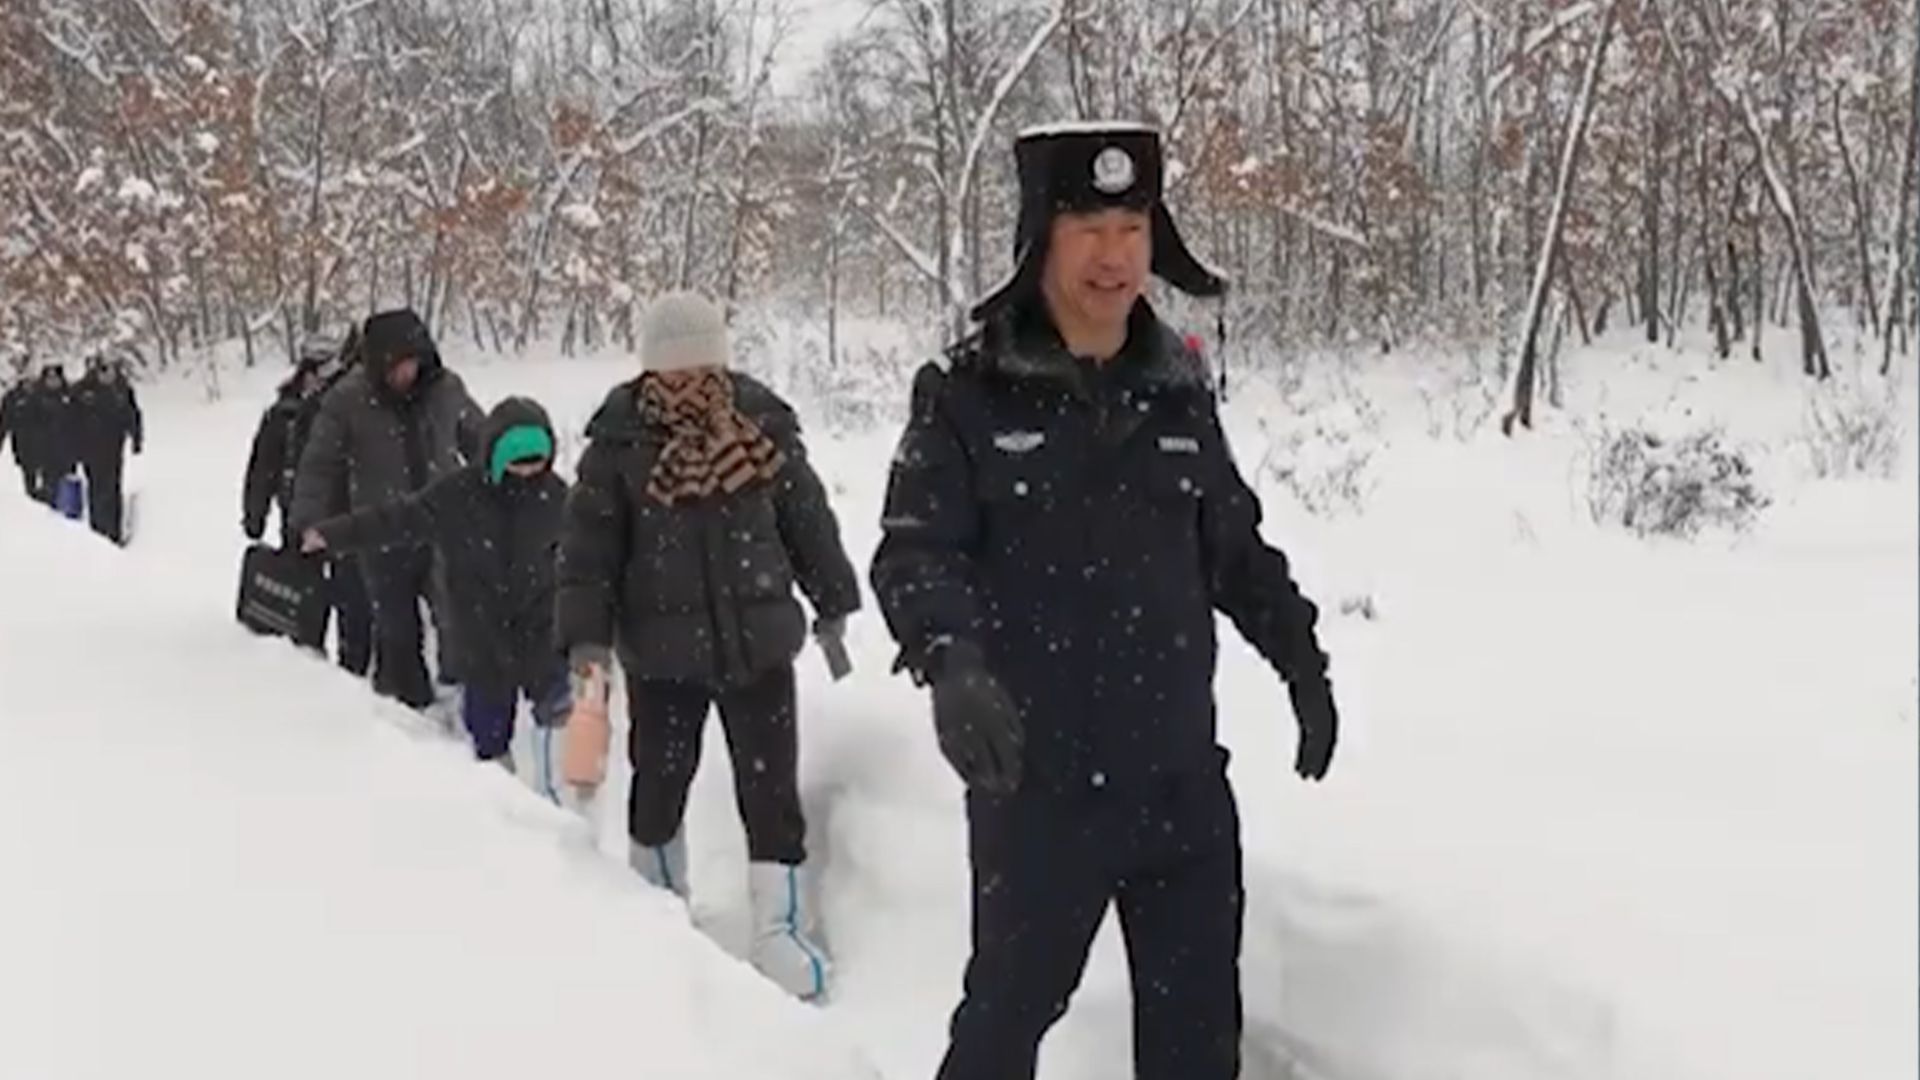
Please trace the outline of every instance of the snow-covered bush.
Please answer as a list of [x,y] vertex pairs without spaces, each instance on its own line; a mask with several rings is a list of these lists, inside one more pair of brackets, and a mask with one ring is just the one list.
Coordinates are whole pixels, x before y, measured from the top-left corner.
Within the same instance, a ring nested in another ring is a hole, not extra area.
[[1901,412],[1893,383],[1881,388],[1837,381],[1813,389],[1805,410],[1804,441],[1813,475],[1822,479],[1839,479],[1860,476],[1888,479],[1896,473],[1904,438]]
[[866,432],[883,424],[905,408],[908,391],[896,372],[914,370],[911,360],[888,349],[862,343],[844,350],[837,364],[829,364],[822,343],[809,341],[800,349],[801,362],[794,373],[795,392],[811,402],[822,423],[834,431],[846,433]]
[[1377,482],[1369,468],[1380,443],[1381,418],[1378,409],[1344,382],[1337,401],[1278,423],[1264,416],[1258,421],[1267,445],[1258,470],[1263,479],[1284,484],[1309,513],[1329,517],[1359,513]]
[[1771,500],[1760,489],[1745,455],[1728,444],[1718,428],[1700,429],[1676,437],[1632,427],[1603,430],[1592,452],[1586,497],[1595,523],[1621,526],[1641,536],[1691,537],[1708,528],[1744,529]]
[[844,320],[841,326],[837,355],[829,356],[827,327],[807,313],[774,307],[744,309],[731,328],[736,367],[763,380],[798,406],[809,428],[847,434],[903,423],[908,406],[912,379],[921,363],[936,352],[898,323],[881,320]]
[[1477,355],[1472,363],[1447,368],[1435,378],[1441,384],[1437,390],[1424,381],[1418,384],[1417,389],[1426,412],[1426,430],[1428,437],[1436,440],[1469,441],[1486,428],[1500,406],[1499,380],[1480,363]]

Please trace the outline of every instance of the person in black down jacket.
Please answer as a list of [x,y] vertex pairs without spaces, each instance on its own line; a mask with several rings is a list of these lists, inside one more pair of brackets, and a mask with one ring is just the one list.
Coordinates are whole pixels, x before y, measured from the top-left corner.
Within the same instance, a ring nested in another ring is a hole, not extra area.
[[[291,527],[294,480],[301,451],[325,393],[345,373],[350,357],[348,350],[325,338],[311,337],[301,343],[295,372],[279,386],[275,401],[265,410],[254,437],[243,484],[242,527],[247,539],[258,542],[264,534],[270,510],[279,505],[281,550],[298,551],[298,536]],[[373,640],[371,610],[360,568],[345,556],[324,559],[330,614],[336,626],[336,644],[339,666],[357,676],[364,676],[371,667]],[[342,475],[327,513],[342,514],[347,510],[346,483]],[[325,624],[321,624],[320,639],[298,643],[314,650],[324,650]]]
[[84,376],[70,390],[70,407],[75,451],[86,478],[89,524],[96,533],[118,544],[124,543],[122,524],[124,505],[123,482],[125,456],[129,443],[135,456],[143,452],[143,420],[134,390],[122,366],[97,355],[89,358]]
[[1337,718],[1312,604],[1294,584],[1287,557],[1261,540],[1261,506],[1234,466],[1202,360],[1158,318],[1143,296],[1151,273],[1190,293],[1217,295],[1225,284],[1186,250],[1161,199],[1162,161],[1158,132],[1129,124],[1025,132],[1017,145],[1021,195],[1015,276],[974,311],[979,332],[915,378],[910,420],[893,461],[872,585],[908,669],[930,686],[938,744],[965,783],[973,890],[973,946],[940,1080],[1032,1080],[1042,1037],[1064,1013],[1106,912],[1117,905],[1134,986],[1133,1076],[1141,1080],[1226,1080],[1239,1075],[1242,888],[1238,814],[1215,731],[1216,612],[1224,613],[1286,681],[1301,734],[1294,768],[1303,779],[1322,779],[1333,753]]
[[532,784],[551,800],[560,801],[553,766],[552,732],[564,723],[571,706],[568,672],[554,635],[555,567],[568,488],[553,470],[555,441],[549,415],[533,400],[516,397],[503,400],[486,416],[478,461],[440,479],[413,496],[319,523],[304,532],[303,550],[341,553],[431,544],[448,568],[447,621],[464,648],[462,717],[479,758],[512,767],[509,750],[521,697],[528,699],[538,728]]
[[679,292],[658,299],[643,318],[643,376],[615,388],[590,423],[562,544],[558,609],[560,641],[583,679],[604,671],[614,651],[625,674],[631,722],[629,824],[632,865],[649,882],[687,895],[683,816],[708,710],[717,701],[734,765],[736,792],[748,839],[755,932],[752,960],[769,977],[802,999],[825,993],[828,964],[815,939],[806,870],[805,824],[798,797],[795,662],[808,628],[793,591],[796,583],[811,602],[822,643],[837,643],[862,599],[822,482],[808,462],[796,415],[774,392],[750,377],[729,371],[725,319],[711,301]]
[[[376,314],[366,319],[360,341],[360,362],[325,394],[299,458],[291,518],[294,529],[301,532],[336,512],[334,499],[344,483],[350,511],[400,500],[463,466],[475,457],[482,414],[458,375],[446,369],[428,329],[414,312],[405,309]],[[373,611],[376,635],[375,691],[425,711],[435,701],[424,654],[424,635],[419,606],[424,599],[437,611],[441,597],[433,585],[432,550],[401,548],[367,555],[360,561]],[[441,634],[444,677],[446,665],[448,633]]]
[[32,401],[35,389],[30,359],[22,354],[13,361],[13,378],[0,400],[0,443],[11,441],[13,457],[21,473],[24,488],[28,496],[44,502],[37,449],[34,440],[38,433],[32,429]]
[[50,507],[56,506],[60,481],[73,472],[77,454],[71,403],[71,390],[63,364],[49,361],[36,377],[21,384],[9,397],[14,403],[6,419],[8,431],[23,469],[28,475],[29,494],[36,500]]

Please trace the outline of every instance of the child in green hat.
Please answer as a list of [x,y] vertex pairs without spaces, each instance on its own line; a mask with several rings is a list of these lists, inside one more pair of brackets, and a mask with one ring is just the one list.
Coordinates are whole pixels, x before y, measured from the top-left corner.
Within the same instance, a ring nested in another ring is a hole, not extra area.
[[445,571],[450,630],[463,679],[462,718],[478,757],[513,768],[510,747],[521,698],[528,700],[537,728],[529,783],[551,800],[560,802],[553,733],[564,724],[572,705],[567,666],[554,641],[555,554],[561,532],[568,485],[554,472],[555,438],[547,412],[532,399],[516,397],[503,400],[486,418],[479,458],[409,497],[322,522],[304,533],[303,550],[348,553],[431,544]]

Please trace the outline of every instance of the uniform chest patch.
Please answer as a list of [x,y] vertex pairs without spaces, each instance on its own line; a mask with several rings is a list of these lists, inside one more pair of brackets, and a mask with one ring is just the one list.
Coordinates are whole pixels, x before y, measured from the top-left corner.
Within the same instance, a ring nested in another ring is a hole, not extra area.
[[1199,439],[1189,436],[1161,436],[1157,442],[1162,453],[1190,455],[1198,455],[1201,450]]
[[1044,432],[1034,431],[998,432],[993,439],[993,446],[1002,452],[1016,454],[1025,454],[1037,449],[1045,444],[1046,436]]

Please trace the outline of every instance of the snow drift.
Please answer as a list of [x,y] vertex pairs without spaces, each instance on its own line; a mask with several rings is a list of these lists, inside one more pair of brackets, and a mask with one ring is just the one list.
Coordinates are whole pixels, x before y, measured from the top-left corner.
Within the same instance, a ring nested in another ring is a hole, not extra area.
[[203,576],[176,569],[191,553],[156,545],[118,551],[14,498],[0,503],[0,864],[8,868],[0,942],[1,1074],[59,1080],[93,1077],[496,1077],[629,1075],[830,1080],[873,1075],[816,1014],[789,1000],[690,926],[684,911],[593,850],[580,820],[549,807],[501,770],[479,767],[451,740],[406,731],[402,712],[373,702],[365,689],[282,643],[250,639]]

